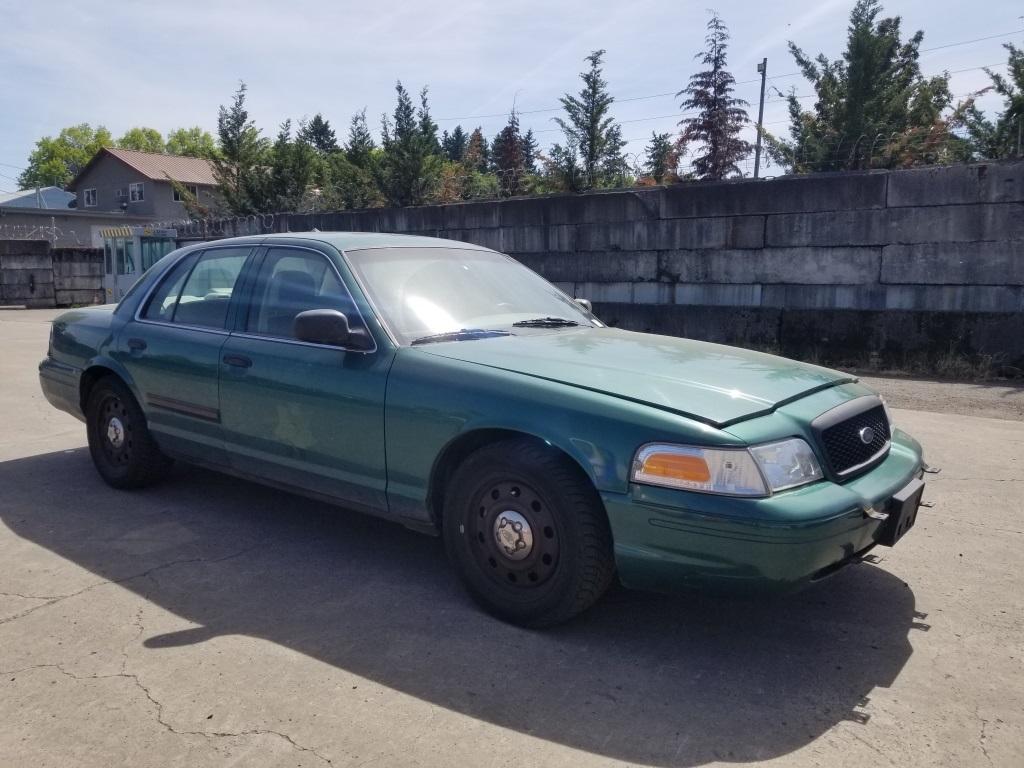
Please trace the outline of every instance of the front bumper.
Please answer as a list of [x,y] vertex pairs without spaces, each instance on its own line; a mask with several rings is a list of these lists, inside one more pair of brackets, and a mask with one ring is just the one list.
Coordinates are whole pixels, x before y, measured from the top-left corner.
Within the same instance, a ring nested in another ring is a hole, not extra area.
[[868,515],[864,510],[883,508],[892,496],[923,472],[924,464],[920,444],[898,428],[893,435],[890,453],[883,462],[865,474],[843,484],[823,481],[761,499],[744,499],[635,485],[625,494],[602,494],[611,525],[620,580],[628,587],[662,592],[691,587],[721,587],[772,592],[789,589],[830,574],[864,554],[877,543],[885,523]]

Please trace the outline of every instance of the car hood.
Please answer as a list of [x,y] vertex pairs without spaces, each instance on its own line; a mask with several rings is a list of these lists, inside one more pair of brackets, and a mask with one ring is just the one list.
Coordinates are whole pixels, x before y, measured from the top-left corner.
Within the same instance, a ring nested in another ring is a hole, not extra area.
[[430,354],[524,374],[608,394],[691,417],[719,427],[768,412],[781,405],[815,391],[857,379],[832,370],[750,350],[687,339],[606,328],[579,328],[532,334],[431,344],[416,348]]

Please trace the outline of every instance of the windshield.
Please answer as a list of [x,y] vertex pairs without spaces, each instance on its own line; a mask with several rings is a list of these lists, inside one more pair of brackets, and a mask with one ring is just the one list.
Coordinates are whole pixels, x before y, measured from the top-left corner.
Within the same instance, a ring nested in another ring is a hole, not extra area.
[[551,284],[510,257],[490,251],[450,248],[424,248],[398,247],[346,251],[346,255],[359,280],[384,321],[402,344],[421,342],[436,335],[439,340],[455,340],[491,336],[496,334],[451,335],[460,331],[520,331],[524,327],[545,327],[594,326],[599,324],[586,310]]

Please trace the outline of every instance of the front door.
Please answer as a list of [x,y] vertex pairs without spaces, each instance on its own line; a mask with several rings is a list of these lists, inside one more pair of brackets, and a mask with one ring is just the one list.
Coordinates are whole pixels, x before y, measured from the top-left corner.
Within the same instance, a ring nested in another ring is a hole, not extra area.
[[133,319],[121,331],[117,340],[118,357],[131,375],[156,441],[167,452],[211,464],[226,465],[220,422],[218,379],[221,349],[228,337],[227,322],[236,284],[252,249],[246,246],[215,248],[187,255],[170,269]]
[[386,377],[394,352],[383,348],[361,351],[297,341],[292,332],[293,319],[300,312],[312,309],[337,309],[348,315],[351,327],[367,329],[336,266],[326,254],[311,249],[273,246],[266,251],[254,280],[247,312],[239,311],[236,328],[227,341],[221,354],[220,409],[228,458],[238,471],[289,486],[319,493],[378,514],[387,512],[384,443],[384,405]]

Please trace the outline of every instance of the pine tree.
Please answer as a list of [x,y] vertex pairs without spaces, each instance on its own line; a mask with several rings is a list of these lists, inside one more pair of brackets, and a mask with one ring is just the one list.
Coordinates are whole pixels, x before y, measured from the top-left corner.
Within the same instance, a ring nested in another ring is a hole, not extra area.
[[322,155],[331,154],[339,149],[334,131],[327,120],[318,112],[309,122],[301,125],[297,135],[298,140],[311,146]]
[[218,137],[221,151],[212,161],[219,191],[228,210],[233,214],[242,215],[266,211],[269,205],[266,167],[269,145],[249,118],[245,105],[246,85],[241,82],[230,107],[220,106],[218,118]]
[[922,76],[918,59],[923,33],[918,31],[905,42],[901,41],[900,17],[877,19],[882,9],[877,0],[858,0],[851,13],[846,50],[841,58],[831,61],[822,54],[812,59],[791,41],[788,46],[802,74],[813,84],[817,98],[812,111],[805,111],[794,93],[789,96],[791,142],[772,140],[768,145],[770,156],[798,172],[840,170],[913,165],[934,161],[932,144],[944,144],[948,125],[941,115],[952,101],[946,74],[927,79]]
[[[625,167],[622,152],[625,143],[621,137],[621,130],[609,113],[614,99],[609,92],[607,83],[603,78],[602,61],[605,50],[596,50],[584,59],[590,64],[589,70],[580,74],[584,84],[578,95],[565,94],[560,100],[568,119],[553,118],[565,135],[566,147],[556,144],[552,151],[552,157],[562,159],[556,164],[563,174],[568,188],[574,190],[605,186],[618,182]],[[567,175],[570,167],[579,164],[580,174]],[[567,162],[572,154],[573,163]]]
[[678,157],[678,153],[675,145],[672,141],[669,133],[658,133],[652,132],[651,139],[645,151],[646,153],[645,171],[656,183],[660,184],[675,180]]
[[470,135],[466,149],[464,153],[462,161],[468,168],[484,173],[488,170],[489,160],[489,151],[487,142],[483,135],[480,127],[477,127]]
[[320,164],[314,147],[311,143],[301,140],[291,140],[291,120],[286,120],[282,125],[272,149],[269,184],[269,207],[274,211],[291,211],[300,212],[308,209],[310,201],[309,194],[320,172]]
[[506,125],[495,137],[492,144],[491,157],[494,170],[498,173],[500,186],[504,193],[510,196],[520,194],[525,170],[525,163],[523,153],[522,136],[520,132],[518,117],[513,109]]
[[420,92],[420,107],[417,113],[417,117],[419,125],[420,133],[426,146],[432,154],[441,154],[441,146],[438,137],[438,126],[433,120],[430,114],[428,102],[428,89],[425,85]]
[[749,121],[745,108],[748,103],[732,96],[736,79],[726,68],[728,31],[718,14],[713,13],[707,25],[706,50],[694,57],[705,65],[706,69],[693,75],[687,87],[675,95],[686,97],[680,106],[682,111],[697,111],[697,115],[680,121],[682,145],[699,143],[702,154],[697,154],[693,162],[693,169],[698,178],[721,179],[731,175],[742,175],[738,163],[750,153],[752,145],[740,138],[740,132]]
[[441,141],[442,150],[445,156],[449,161],[458,162],[462,160],[465,153],[468,141],[467,137],[461,126],[457,125],[450,135],[447,131],[444,131]]
[[345,148],[345,153],[348,160],[357,167],[365,168],[369,165],[372,154],[377,147],[367,125],[365,108],[353,116],[350,123],[348,139]]
[[392,123],[386,114],[382,119],[382,152],[379,162],[375,163],[373,169],[377,183],[388,204],[394,206],[422,205],[438,181],[442,161],[437,153],[436,125],[432,133],[425,89],[421,94],[421,107],[418,115],[407,91],[399,81],[396,85],[397,100]]
[[524,167],[527,173],[536,175],[537,171],[536,161],[538,156],[538,145],[533,134],[532,129],[528,129],[521,137],[521,143]]
[[1021,157],[1024,144],[1024,67],[1024,49],[1007,42],[1004,46],[1008,52],[1007,75],[995,73],[986,67],[985,71],[991,81],[991,90],[1005,98],[1003,110],[994,120],[989,119],[976,105],[973,96],[957,108],[956,118],[964,127],[969,140],[969,154],[963,159],[1005,159]]

